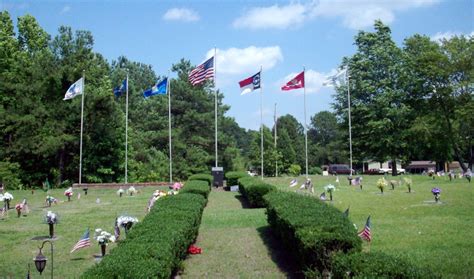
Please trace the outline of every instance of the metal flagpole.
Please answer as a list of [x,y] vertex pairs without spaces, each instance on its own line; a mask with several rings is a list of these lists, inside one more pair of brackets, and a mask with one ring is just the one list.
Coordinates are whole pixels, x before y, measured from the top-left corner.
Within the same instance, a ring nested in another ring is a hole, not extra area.
[[128,182],[128,84],[129,74],[127,68],[126,87],[126,124],[125,143],[125,184],[129,183]]
[[[305,156],[306,174],[306,178],[308,178],[308,152],[307,133],[307,129],[306,104],[306,86],[304,86],[304,121],[305,125],[304,129],[305,131]],[[303,77],[305,77],[305,67],[303,67]]]
[[[277,111],[277,103],[275,103],[274,123],[274,143],[275,153],[277,150]],[[278,177],[278,160],[276,157],[275,164],[275,177]]]
[[83,119],[84,105],[85,85],[85,70],[83,70],[82,91],[81,110],[81,122],[80,141],[80,156],[79,175],[79,184],[83,183],[82,182],[82,154],[83,134]]
[[214,81],[215,99],[215,167],[218,167],[218,148],[217,129],[217,98],[216,79],[216,71],[217,65],[216,52],[216,48],[215,46],[214,59]]
[[168,122],[169,126],[169,164],[170,180],[170,184],[172,184],[172,146],[171,127],[171,81],[169,77],[169,73],[168,71],[167,85],[168,93],[168,104],[169,114],[168,112],[169,120]]
[[264,171],[263,162],[263,151],[264,153],[263,146],[263,96],[261,80],[262,80],[262,67],[261,65],[260,76],[260,97],[261,95],[260,102],[260,107],[261,121],[261,125],[260,130],[261,128],[261,179],[263,180]]
[[349,78],[348,69],[346,69],[346,73],[345,73],[347,81],[348,100],[348,114],[349,132],[350,158],[350,171],[352,177],[353,164],[352,166],[352,145],[351,126],[351,110],[350,93]]

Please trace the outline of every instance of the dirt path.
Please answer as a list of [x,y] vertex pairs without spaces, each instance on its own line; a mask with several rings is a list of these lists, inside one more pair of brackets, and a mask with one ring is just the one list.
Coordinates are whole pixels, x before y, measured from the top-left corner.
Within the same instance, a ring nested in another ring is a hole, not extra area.
[[202,254],[190,255],[183,263],[184,272],[179,276],[183,278],[282,278],[293,277],[289,267],[284,267],[287,260],[269,231],[264,209],[253,209],[245,208],[245,203],[241,202],[240,194],[234,192],[212,191],[210,195],[208,204],[204,211],[198,238],[196,245],[202,249]]

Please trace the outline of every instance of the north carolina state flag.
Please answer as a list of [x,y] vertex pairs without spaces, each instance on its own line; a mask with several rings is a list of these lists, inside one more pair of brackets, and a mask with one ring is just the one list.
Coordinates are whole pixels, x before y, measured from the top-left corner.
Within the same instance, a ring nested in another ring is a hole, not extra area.
[[281,87],[281,90],[286,91],[300,88],[304,88],[305,86],[304,71],[300,73],[294,78]]
[[255,90],[260,88],[260,72],[258,72],[258,73],[254,75],[239,82],[239,85],[241,89],[241,95],[243,95],[251,92]]

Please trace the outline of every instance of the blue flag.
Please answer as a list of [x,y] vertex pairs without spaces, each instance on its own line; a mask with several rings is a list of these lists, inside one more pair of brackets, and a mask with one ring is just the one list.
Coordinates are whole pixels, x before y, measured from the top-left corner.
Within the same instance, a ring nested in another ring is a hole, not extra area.
[[127,79],[124,79],[121,85],[116,87],[115,89],[114,87],[114,94],[117,98],[121,96],[122,94],[126,92],[127,88]]
[[150,97],[154,95],[160,95],[158,94],[165,95],[167,94],[167,78],[165,78],[159,82],[150,89],[147,89],[143,94],[143,95],[145,99]]

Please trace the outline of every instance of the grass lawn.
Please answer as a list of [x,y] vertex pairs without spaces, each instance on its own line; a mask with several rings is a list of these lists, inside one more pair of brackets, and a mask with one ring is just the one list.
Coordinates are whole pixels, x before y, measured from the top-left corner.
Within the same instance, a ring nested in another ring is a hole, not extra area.
[[[363,176],[363,191],[357,187],[348,185],[347,176],[339,176],[340,186],[336,182],[335,177],[312,176],[312,180],[315,187],[315,195],[319,196],[324,191],[323,187],[330,183],[337,187],[332,204],[343,211],[350,206],[350,220],[356,224],[359,230],[364,226],[367,216],[371,215],[373,241],[370,246],[370,251],[383,251],[390,254],[402,253],[410,261],[421,267],[429,267],[440,272],[444,278],[474,278],[474,197],[473,193],[474,183],[469,184],[466,179],[457,179],[450,182],[447,177],[438,177],[434,180],[425,176],[398,176],[402,177],[411,177],[413,181],[412,193],[408,193],[407,186],[396,187],[393,191],[389,185],[382,195],[376,185],[376,181],[383,176]],[[287,187],[292,178],[267,178],[267,182],[277,185],[281,190],[296,191],[299,186],[292,188]],[[441,188],[441,203],[434,203],[434,197],[430,192],[433,187]],[[299,177],[300,186],[305,178]],[[388,175],[387,179],[399,180]],[[364,243],[364,249],[368,250],[369,246]]]
[[[27,198],[30,211],[29,215],[18,218],[15,209],[9,210],[9,218],[0,219],[0,278],[15,278],[26,277],[29,263],[31,267],[31,274],[33,278],[49,278],[51,270],[51,260],[50,245],[46,243],[42,253],[49,259],[41,277],[37,271],[32,260],[38,253],[38,247],[43,242],[32,238],[50,235],[48,225],[43,222],[43,217],[49,209],[59,215],[59,224],[55,226],[55,234],[58,238],[54,241],[54,277],[59,278],[77,278],[85,270],[94,264],[96,260],[93,255],[100,254],[100,249],[93,237],[94,229],[101,228],[113,234],[114,221],[116,217],[124,214],[134,216],[140,220],[144,217],[146,204],[155,187],[141,188],[141,192],[137,195],[132,197],[128,196],[118,197],[115,189],[106,189],[98,190],[90,189],[86,197],[82,191],[76,190],[70,203],[63,194],[65,189],[51,190],[51,195],[60,200],[59,204],[53,204],[51,208],[45,207],[44,202],[46,195],[43,191],[36,191],[32,196],[31,191],[10,191],[14,197],[10,207],[14,207],[16,203],[21,202],[23,198]],[[91,247],[81,249],[71,254],[69,252],[89,226],[91,233]],[[113,243],[107,249],[113,248],[117,244]],[[81,193],[81,199],[77,199],[77,193]],[[100,199],[100,203],[96,203],[97,199]],[[121,237],[124,237],[123,228]]]

